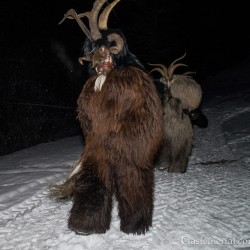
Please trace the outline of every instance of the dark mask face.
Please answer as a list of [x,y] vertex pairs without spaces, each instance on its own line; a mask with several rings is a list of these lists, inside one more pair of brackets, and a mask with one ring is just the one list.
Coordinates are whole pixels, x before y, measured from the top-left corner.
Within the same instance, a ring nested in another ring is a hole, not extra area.
[[[116,29],[111,29],[102,31],[101,30],[102,38],[96,41],[92,41],[88,39],[85,40],[83,47],[83,52],[84,56],[78,59],[81,64],[88,60],[89,67],[89,71],[90,75],[96,74],[96,70],[95,68],[98,63],[101,67],[97,72],[103,71],[107,72],[113,68],[117,68],[118,69],[123,67],[132,66],[144,69],[143,65],[139,61],[135,55],[129,51],[125,36],[123,34],[120,30]],[[106,61],[106,64],[101,64]],[[106,59],[109,58],[109,60]]]
[[106,30],[101,32],[102,37],[96,41],[92,41],[86,38],[83,48],[84,57],[79,58],[79,62],[84,65],[84,61],[90,62],[88,66],[92,69],[96,69],[98,74],[103,71],[105,72],[113,68],[116,63],[116,59],[119,58],[124,57],[126,48],[126,42],[124,37],[121,32],[115,32],[118,30]]
[[[134,66],[139,68],[144,69],[144,67],[139,61],[135,55],[130,52],[127,46],[125,36],[118,30],[109,29],[107,26],[109,15],[112,10],[120,0],[113,0],[111,3],[107,4],[107,0],[95,0],[91,11],[84,12],[79,14],[73,9],[68,10],[64,17],[60,23],[64,22],[67,19],[73,19],[77,22],[79,26],[86,36],[86,40],[83,47],[84,53],[83,57],[79,58],[79,62],[83,65],[84,61],[92,62],[89,65],[89,73],[93,74],[97,72],[98,74],[102,74],[109,71],[113,67],[119,68],[129,66]],[[87,17],[89,24],[89,28],[83,23],[82,18]],[[106,4],[106,6],[103,10],[103,8]]]
[[95,68],[97,75],[105,75],[111,70],[114,68],[113,62],[109,49],[105,46],[104,45],[99,48],[94,50],[93,53],[91,57],[92,68]]

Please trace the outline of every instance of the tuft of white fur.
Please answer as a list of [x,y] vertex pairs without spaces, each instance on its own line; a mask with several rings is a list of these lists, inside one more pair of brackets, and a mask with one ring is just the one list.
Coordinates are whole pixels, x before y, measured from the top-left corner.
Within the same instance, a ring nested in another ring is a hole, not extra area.
[[79,160],[80,161],[76,162],[73,168],[68,176],[64,181],[64,182],[60,184],[50,185],[49,189],[52,195],[57,198],[63,198],[72,196],[72,193],[75,187],[76,182],[77,180],[78,174],[81,170],[81,161]]
[[69,179],[73,177],[73,176],[80,172],[81,164],[79,161],[78,163],[73,169],[69,176],[66,178]]

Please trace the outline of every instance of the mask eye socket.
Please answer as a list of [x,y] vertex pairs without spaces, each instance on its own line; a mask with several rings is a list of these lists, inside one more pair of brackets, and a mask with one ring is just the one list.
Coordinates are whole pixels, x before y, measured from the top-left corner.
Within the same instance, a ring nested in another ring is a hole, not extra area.
[[109,46],[111,47],[116,46],[116,42],[115,41],[111,41],[110,45]]

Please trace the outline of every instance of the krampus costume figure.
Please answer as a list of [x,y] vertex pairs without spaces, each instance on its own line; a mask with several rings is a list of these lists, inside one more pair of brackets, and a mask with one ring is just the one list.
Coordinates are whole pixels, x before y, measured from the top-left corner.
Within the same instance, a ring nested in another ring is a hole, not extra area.
[[190,77],[191,72],[187,72],[181,75],[174,74],[175,69],[180,66],[187,66],[184,64],[174,64],[179,60],[185,57],[185,55],[180,58],[176,59],[168,68],[161,64],[149,64],[158,67],[150,71],[159,71],[162,75],[161,81],[165,86],[165,90],[163,103],[164,111],[164,137],[163,144],[157,159],[156,164],[160,166],[160,169],[168,168],[168,172],[178,172],[183,173],[186,171],[189,158],[192,151],[193,143],[193,127],[190,119],[194,120],[198,118],[199,113],[197,110],[200,104],[202,96],[202,91],[200,85],[195,80]]
[[[69,228],[80,234],[104,233],[110,228],[111,219],[112,201],[113,197],[117,198],[120,221],[120,228],[124,233],[144,234],[152,224],[154,173],[153,161],[163,139],[163,109],[154,84],[147,74],[142,71],[143,67],[135,56],[128,49],[125,38],[120,31],[107,29],[107,22],[110,11],[119,0],[113,2],[105,8],[99,18],[99,25],[97,21],[99,12],[107,0],[95,0],[92,11],[78,15],[73,9],[68,11],[63,20],[67,18],[74,18],[88,37],[84,45],[84,56],[78,59],[82,63],[87,60],[90,65],[91,75],[85,84],[77,102],[78,106],[77,110],[78,116],[85,139],[85,146],[79,162],[62,185],[56,185],[51,188],[52,192],[58,197],[73,196],[73,206],[70,212],[68,223]],[[89,19],[90,32],[80,19],[85,16]]]

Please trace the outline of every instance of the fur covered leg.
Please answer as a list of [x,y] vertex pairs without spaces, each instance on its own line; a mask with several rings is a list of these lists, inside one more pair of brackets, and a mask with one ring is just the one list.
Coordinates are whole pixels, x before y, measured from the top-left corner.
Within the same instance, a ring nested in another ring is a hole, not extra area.
[[117,196],[119,212],[120,222],[120,230],[128,234],[144,234],[148,231],[150,226],[152,226],[153,197],[154,179],[153,170],[143,170],[135,168],[127,171],[126,175],[119,173],[116,180],[116,187],[117,191],[116,196]]
[[170,157],[170,147],[167,145],[163,145],[158,154],[156,160],[155,165],[156,163],[157,169],[162,170],[166,170],[168,167],[170,163],[169,161]]
[[186,172],[188,163],[192,148],[192,143],[189,141],[188,140],[184,147],[183,145],[180,149],[174,156],[172,153],[168,171],[168,172],[173,173],[184,173]]
[[84,234],[101,233],[105,233],[110,227],[111,218],[112,202],[112,194],[105,187],[100,181],[93,166],[89,166],[91,167],[86,168],[84,172],[77,181],[75,190],[73,196],[73,206],[70,212],[70,216],[68,222],[69,228],[77,233]]

